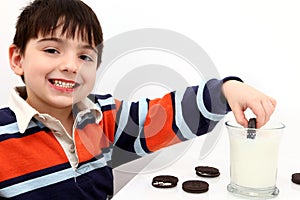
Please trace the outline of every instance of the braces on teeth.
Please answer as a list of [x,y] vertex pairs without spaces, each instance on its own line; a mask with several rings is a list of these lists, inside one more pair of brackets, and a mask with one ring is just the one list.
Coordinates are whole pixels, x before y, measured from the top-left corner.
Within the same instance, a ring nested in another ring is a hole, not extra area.
[[64,82],[57,80],[55,80],[53,84],[56,86],[66,88],[74,88],[75,84],[76,83],[70,83]]

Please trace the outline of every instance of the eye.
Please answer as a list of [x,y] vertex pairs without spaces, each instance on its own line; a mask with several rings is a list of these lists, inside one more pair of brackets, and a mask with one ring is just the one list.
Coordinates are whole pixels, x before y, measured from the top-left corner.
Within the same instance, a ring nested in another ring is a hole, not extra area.
[[93,62],[94,61],[92,57],[87,55],[80,55],[79,58],[85,61],[88,61]]
[[59,54],[59,51],[55,50],[57,49],[51,48],[46,48],[48,49],[44,49],[44,52],[51,54]]

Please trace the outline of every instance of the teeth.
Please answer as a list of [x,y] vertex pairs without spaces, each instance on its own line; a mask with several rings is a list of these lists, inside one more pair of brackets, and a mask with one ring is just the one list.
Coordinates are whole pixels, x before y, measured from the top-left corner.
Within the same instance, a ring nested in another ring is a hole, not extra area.
[[54,80],[53,82],[53,86],[54,85],[58,87],[69,88],[74,88],[75,84],[76,83],[65,82],[57,80]]

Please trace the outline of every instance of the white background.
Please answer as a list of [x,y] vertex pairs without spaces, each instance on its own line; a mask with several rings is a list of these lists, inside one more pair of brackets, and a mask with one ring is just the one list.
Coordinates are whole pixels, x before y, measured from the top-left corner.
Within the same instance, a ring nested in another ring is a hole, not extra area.
[[[289,126],[295,126],[300,108],[298,90],[300,74],[297,70],[300,65],[300,2],[296,0],[212,0],[208,1],[198,0],[183,1],[179,0],[154,0],[150,1],[130,0],[123,1],[119,0],[106,1],[100,0],[85,0],[94,10],[98,16],[102,26],[105,40],[124,32],[142,28],[160,28],[172,30],[182,34],[193,40],[205,50],[214,63],[222,77],[233,75],[239,76],[247,83],[274,97],[279,102],[273,117],[284,122]],[[0,41],[0,72],[1,90],[0,107],[7,104],[9,91],[13,86],[21,84],[20,78],[13,74],[9,66],[8,57],[8,47],[11,43],[14,35],[14,27],[21,8],[27,4],[28,0],[15,0],[11,1],[0,1],[1,36]]]
[[[296,70],[300,65],[299,55],[300,51],[300,3],[296,0],[228,0],[224,1],[220,0],[201,1],[197,0],[186,1],[172,0],[158,1],[160,0],[145,1],[135,0],[117,1],[85,0],[94,10],[98,16],[103,28],[105,40],[126,31],[143,28],[160,28],[172,30],[182,34],[195,41],[206,51],[217,67],[222,77],[229,75],[238,75],[247,83],[278,99],[278,105],[275,115],[281,118],[289,116],[296,116],[300,108],[298,101],[297,89],[299,76]],[[9,90],[15,85],[21,84],[19,77],[15,76],[9,67],[8,56],[8,47],[13,38],[16,19],[22,7],[27,4],[27,0],[0,1],[1,32],[0,43],[0,61],[1,71],[0,76],[2,97],[0,101],[1,106],[7,103]]]
[[[298,132],[289,130],[296,130],[300,120],[299,113],[300,109],[299,94],[300,40],[300,2],[296,0],[208,0],[191,0],[187,1],[177,0],[153,0],[149,1],[141,0],[112,0],[108,1],[100,0],[85,0],[94,10],[98,16],[102,26],[105,40],[126,31],[143,28],[160,28],[172,30],[180,33],[195,41],[206,51],[217,67],[221,76],[235,75],[240,77],[247,83],[274,97],[277,101],[277,108],[273,116],[277,120],[281,121],[287,125],[281,151],[292,159],[299,159],[300,153],[299,145],[300,137]],[[19,9],[29,1],[21,0],[14,0],[10,1],[0,1],[1,36],[0,41],[0,71],[1,93],[0,106],[5,106],[7,102],[9,91],[12,87],[21,83],[20,78],[14,75],[9,67],[8,56],[8,47],[13,38],[16,19],[19,13]],[[291,166],[290,171],[300,171],[300,166]]]

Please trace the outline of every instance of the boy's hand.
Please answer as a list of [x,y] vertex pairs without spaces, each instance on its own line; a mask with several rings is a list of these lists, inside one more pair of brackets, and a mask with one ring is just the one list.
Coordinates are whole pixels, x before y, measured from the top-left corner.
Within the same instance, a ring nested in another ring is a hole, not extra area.
[[234,115],[237,122],[243,126],[247,128],[248,121],[244,113],[244,111],[249,107],[256,116],[257,122],[257,128],[259,128],[269,121],[270,117],[274,111],[276,106],[276,100],[266,95],[250,86],[238,81],[233,80],[229,80],[223,84],[223,93]]

